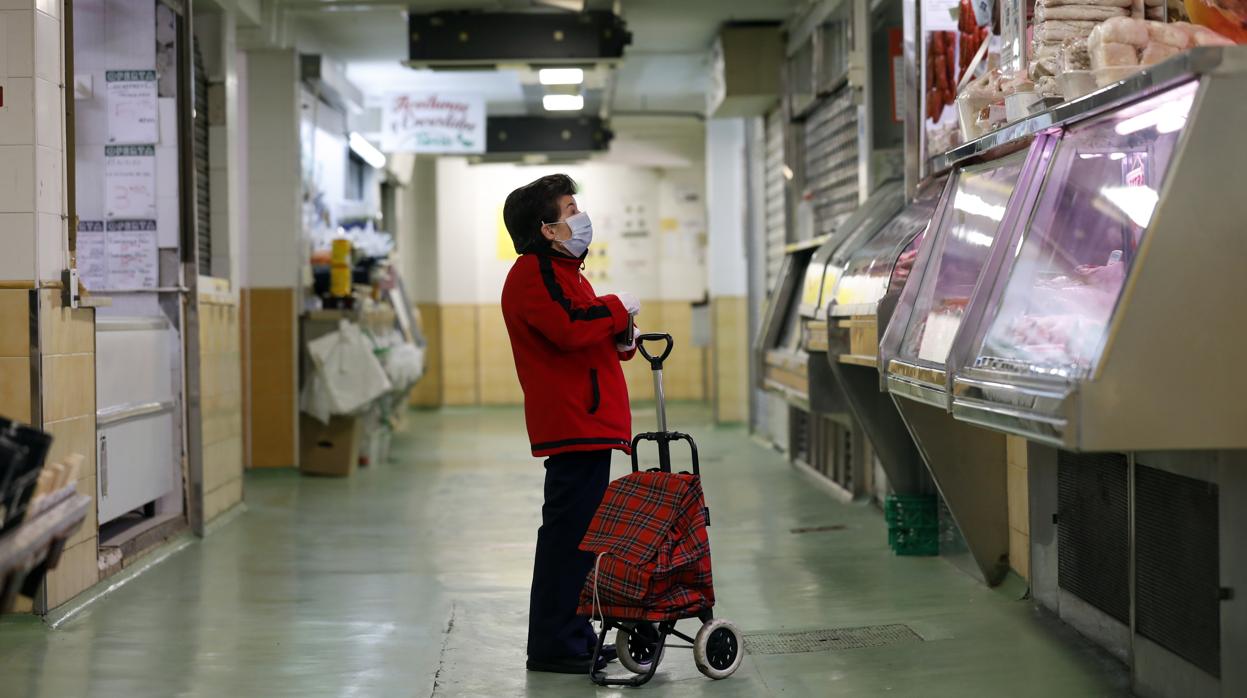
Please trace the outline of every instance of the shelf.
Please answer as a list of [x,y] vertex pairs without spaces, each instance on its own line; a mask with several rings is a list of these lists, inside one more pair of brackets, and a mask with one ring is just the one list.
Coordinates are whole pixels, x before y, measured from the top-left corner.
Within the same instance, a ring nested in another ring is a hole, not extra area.
[[863,366],[873,368],[877,368],[877,357],[851,354],[843,354],[838,357],[840,363],[845,364]]

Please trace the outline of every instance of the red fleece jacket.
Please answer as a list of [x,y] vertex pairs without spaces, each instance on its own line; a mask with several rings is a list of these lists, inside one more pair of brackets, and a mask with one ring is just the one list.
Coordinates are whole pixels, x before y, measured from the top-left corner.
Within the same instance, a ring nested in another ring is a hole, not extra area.
[[540,458],[564,452],[615,449],[630,453],[631,413],[627,387],[620,362],[631,358],[635,350],[620,354],[616,349],[616,336],[627,328],[630,316],[616,295],[598,297],[587,279],[580,272],[581,260],[550,251],[521,255],[509,272],[502,291],[501,304],[519,378],[525,397],[525,417],[533,455]]

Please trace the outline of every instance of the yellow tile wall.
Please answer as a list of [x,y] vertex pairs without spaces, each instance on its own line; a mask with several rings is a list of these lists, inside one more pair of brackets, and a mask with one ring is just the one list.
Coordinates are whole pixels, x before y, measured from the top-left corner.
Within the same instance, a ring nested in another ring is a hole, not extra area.
[[409,404],[419,407],[433,407],[442,405],[441,336],[441,310],[438,304],[418,304],[423,333],[426,340],[425,359],[425,373],[411,392]]
[[720,297],[712,299],[712,332],[713,398],[715,415],[718,422],[741,422],[748,418],[748,362],[750,354],[750,343],[748,333],[747,302],[746,297]]
[[1029,529],[1028,473],[1027,442],[1024,438],[1015,436],[1006,436],[1007,456],[1007,483],[1010,537],[1010,560],[1012,568],[1023,578],[1029,578],[1030,546]]
[[63,305],[59,289],[39,290],[40,314],[40,344],[42,355],[42,382],[43,428],[54,436],[49,460],[60,460],[72,453],[80,453],[86,458],[77,483],[78,491],[93,498],[86,521],[72,537],[56,568],[49,571],[45,581],[44,591],[47,608],[52,610],[98,582],[97,548],[98,540],[97,510],[95,501],[96,475],[95,452],[96,431],[95,416],[95,328],[94,311],[90,309],[71,309]]
[[477,308],[478,362],[480,393],[480,403],[486,405],[514,405],[523,403],[523,392],[516,374],[514,360],[500,305],[482,305]]
[[442,305],[441,310],[441,344],[442,396],[444,405],[458,406],[479,404],[480,396],[479,382],[478,305]]
[[240,323],[244,336],[242,365],[245,460],[247,467],[293,467],[298,465],[297,413],[298,392],[296,350],[297,328],[295,321],[295,288],[251,288],[243,290]]
[[204,516],[205,523],[240,502],[242,498],[242,482],[244,466],[244,427],[242,370],[241,307],[229,294],[200,294],[201,417],[202,421]]

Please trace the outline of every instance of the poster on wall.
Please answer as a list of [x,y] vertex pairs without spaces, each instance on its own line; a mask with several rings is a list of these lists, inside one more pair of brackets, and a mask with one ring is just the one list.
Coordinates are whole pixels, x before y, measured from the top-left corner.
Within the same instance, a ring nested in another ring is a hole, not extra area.
[[479,95],[429,93],[392,93],[386,96],[383,111],[381,150],[388,152],[404,152],[450,154],[477,154],[486,152],[486,114],[484,98]]
[[156,70],[111,70],[105,72],[107,121],[108,127],[107,143],[113,145],[153,144],[159,140],[158,115],[157,77]]
[[107,289],[114,290],[148,289],[158,287],[159,271],[156,224],[154,220],[115,220],[107,222],[106,241]]
[[154,145],[131,145],[127,146],[106,146],[104,171],[105,187],[105,209],[107,219],[134,219],[151,220],[157,218],[156,201],[156,154]]
[[78,227],[76,255],[78,272],[82,282],[88,290],[99,291],[107,288],[107,261],[105,223],[101,220],[79,220]]

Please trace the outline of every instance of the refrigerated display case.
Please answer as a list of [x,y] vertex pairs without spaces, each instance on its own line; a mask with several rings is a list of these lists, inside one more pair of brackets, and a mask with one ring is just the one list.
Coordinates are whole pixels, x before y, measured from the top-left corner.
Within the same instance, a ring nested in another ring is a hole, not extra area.
[[755,352],[760,360],[761,387],[780,395],[790,404],[809,410],[808,354],[802,345],[802,328],[800,307],[812,257],[824,239],[818,239],[810,242],[790,245],[786,251],[776,288],[772,294],[761,326],[762,330],[755,345]]
[[878,327],[885,327],[910,271],[946,180],[941,177],[931,181],[919,189],[916,199],[902,210],[903,197],[889,211],[890,217],[880,225],[864,228],[850,239],[838,253],[840,277],[828,300],[824,302],[827,350],[826,366],[843,392],[845,402],[870,442],[894,492],[898,494],[928,494],[933,492],[933,485],[919,454],[892,401],[884,392],[877,367]]
[[880,352],[889,392],[947,409],[950,405],[946,364],[956,334],[991,252],[1027,158],[1027,151],[1019,151],[1000,159],[960,169],[951,176],[931,229],[930,238],[922,248],[914,267],[912,283],[907,283],[881,342]]

